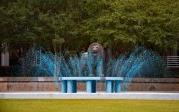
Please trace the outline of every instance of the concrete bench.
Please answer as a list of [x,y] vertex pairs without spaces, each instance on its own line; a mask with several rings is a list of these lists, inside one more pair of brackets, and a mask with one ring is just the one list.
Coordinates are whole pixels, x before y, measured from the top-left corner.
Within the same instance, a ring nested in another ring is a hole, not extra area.
[[117,93],[121,91],[121,81],[124,79],[121,77],[60,77],[59,79],[61,82],[61,92],[64,93],[76,93],[77,91],[77,83],[81,81],[85,82],[86,84],[86,92],[91,93],[96,93],[96,83],[99,81],[104,81],[106,85],[105,88],[107,93],[110,93],[117,92]]

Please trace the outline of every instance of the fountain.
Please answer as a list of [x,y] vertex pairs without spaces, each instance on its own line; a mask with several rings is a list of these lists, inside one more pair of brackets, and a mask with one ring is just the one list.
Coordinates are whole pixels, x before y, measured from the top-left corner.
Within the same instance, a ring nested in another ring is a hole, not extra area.
[[[117,58],[110,58],[108,62],[104,62],[104,52],[103,48],[100,44],[96,43],[92,43],[89,47],[87,52],[84,53],[80,56],[74,55],[67,58],[62,55],[60,56],[55,55],[51,52],[47,52],[41,48],[33,48],[28,51],[25,57],[21,59],[23,74],[32,74],[36,76],[40,76],[45,74],[48,76],[53,76],[55,80],[60,80],[61,84],[61,91],[65,93],[73,93],[77,92],[77,81],[86,81],[86,91],[90,93],[96,93],[96,82],[100,81],[104,81],[106,84],[106,92],[121,92],[121,80],[131,82],[134,77],[138,75],[159,74],[165,72],[165,64],[161,57],[152,51],[148,50],[143,47],[136,48],[133,52],[128,55],[121,55]],[[123,87],[123,90],[127,90],[128,84],[130,83],[126,83]]]

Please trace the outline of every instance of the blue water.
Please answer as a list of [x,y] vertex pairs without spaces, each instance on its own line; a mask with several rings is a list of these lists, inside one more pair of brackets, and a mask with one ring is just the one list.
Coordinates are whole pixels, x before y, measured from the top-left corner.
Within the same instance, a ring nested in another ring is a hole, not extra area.
[[[91,53],[88,53],[87,57],[80,56],[74,55],[67,58],[66,59],[63,55],[59,56],[58,56],[50,52],[45,51],[41,48],[31,48],[27,53],[21,60],[21,67],[23,74],[29,74],[35,76],[53,76],[54,78],[63,77],[74,77],[83,76],[87,77],[92,76],[101,77],[105,76],[112,77],[120,76],[118,77],[124,77],[124,80],[130,82],[135,76],[156,75],[161,74],[165,72],[165,66],[166,68],[165,62],[159,55],[154,53],[153,51],[145,49],[144,47],[139,47],[135,49],[128,55],[121,54],[119,57],[115,58],[110,58],[109,57],[108,62],[104,62],[104,57],[100,56],[96,56]],[[127,87],[127,85],[124,86]]]

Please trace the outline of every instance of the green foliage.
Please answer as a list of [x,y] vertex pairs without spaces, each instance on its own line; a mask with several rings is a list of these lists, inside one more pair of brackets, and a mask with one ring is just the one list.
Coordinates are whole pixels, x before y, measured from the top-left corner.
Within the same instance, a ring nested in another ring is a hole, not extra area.
[[[131,44],[136,45],[136,44],[148,46],[148,45],[152,45],[160,47],[174,47],[175,43],[179,40],[178,36],[179,26],[179,12],[178,8],[179,6],[179,2],[176,0],[162,0],[157,1],[153,0],[114,0],[110,1],[104,0],[100,0],[101,1],[99,4],[100,9],[95,8],[93,7],[95,6],[91,5],[95,11],[92,12],[97,12],[97,14],[95,13],[95,17],[90,16],[86,22],[87,30],[92,36],[94,38],[103,43],[105,42],[114,44],[110,42],[119,42],[127,44]],[[91,4],[87,4],[89,8]]]
[[44,0],[2,0],[0,3],[0,27],[1,29],[0,36],[1,34],[0,41],[26,41],[39,44],[46,47],[51,47],[58,40],[65,40],[64,47],[70,49],[79,49],[84,46],[88,46],[90,42],[96,41],[102,43],[106,47],[111,47],[116,48],[120,46],[134,46],[138,45],[151,46],[159,48],[171,48],[176,47],[176,43],[179,42],[179,9],[178,11],[179,4],[179,0]]

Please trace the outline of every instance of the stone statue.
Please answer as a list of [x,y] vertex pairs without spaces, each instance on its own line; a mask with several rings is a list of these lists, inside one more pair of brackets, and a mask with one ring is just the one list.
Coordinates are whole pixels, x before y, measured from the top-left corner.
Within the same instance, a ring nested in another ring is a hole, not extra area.
[[88,62],[87,60],[88,64],[89,73],[90,75],[88,76],[100,76],[100,77],[104,76],[103,73],[103,65],[104,51],[102,45],[98,43],[93,43],[89,46],[88,51]]

